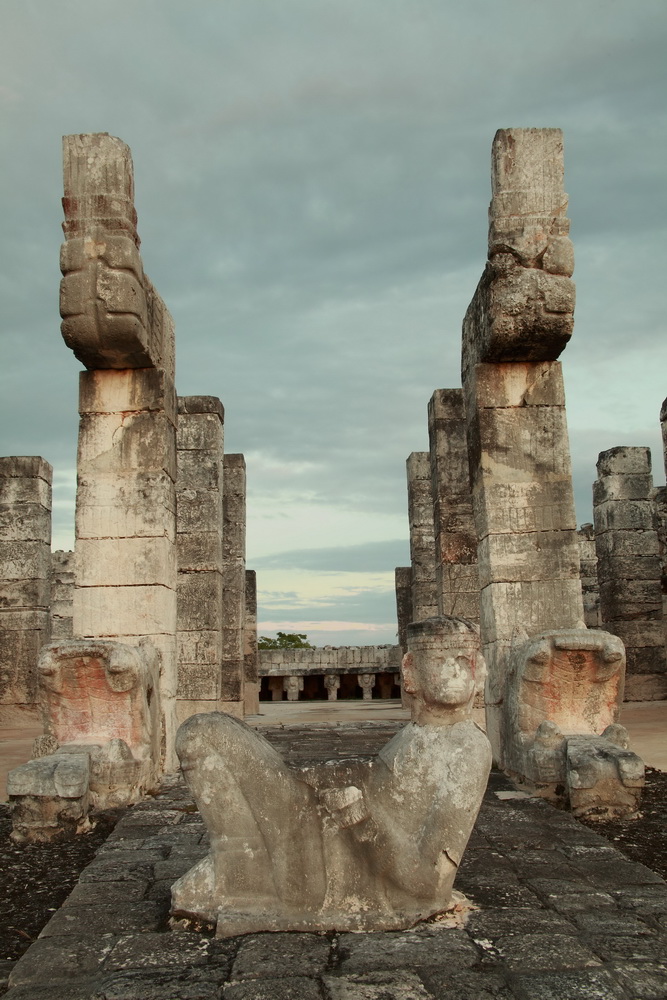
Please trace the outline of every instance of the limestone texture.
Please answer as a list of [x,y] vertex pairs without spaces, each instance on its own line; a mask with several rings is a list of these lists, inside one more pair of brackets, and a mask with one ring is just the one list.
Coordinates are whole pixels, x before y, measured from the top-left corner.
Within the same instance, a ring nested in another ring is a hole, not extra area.
[[132,159],[127,145],[106,133],[63,137],[65,240],[61,252],[61,314],[63,339],[87,370],[80,375],[76,518],[76,577],[73,601],[73,634],[87,639],[108,639],[136,645],[147,637],[161,654],[162,749],[166,768],[174,767],[175,704],[177,693],[176,644],[176,435],[177,405],[174,384],[174,328],[167,309],[143,271],[137,234]]
[[218,398],[197,396],[178,398],[176,516],[178,573],[177,590],[177,634],[178,668],[177,714],[179,723],[199,709],[196,704],[208,701],[210,710],[221,710],[222,696],[223,493],[224,431],[224,410]]
[[462,389],[440,389],[434,391],[428,406],[428,422],[430,449],[431,481],[435,538],[435,572],[439,614],[462,616],[479,622],[479,580],[477,568],[477,540],[472,507],[463,393]]
[[644,765],[640,758],[629,750],[627,732],[617,723],[623,692],[625,659],[623,643],[615,636],[599,630],[553,630],[529,638],[516,636],[511,650],[504,705],[505,767],[510,774],[548,799],[570,806],[576,814],[600,819],[634,814],[637,810],[644,781]]
[[246,469],[243,454],[231,454],[224,457],[223,535],[222,628],[222,700],[238,704],[236,712],[243,718],[244,710],[245,640],[246,615],[245,606],[246,582],[245,551],[246,529]]
[[176,743],[182,769],[209,831],[212,852],[172,886],[172,914],[193,916],[215,923],[217,936],[226,937],[261,930],[387,930],[407,927],[450,906],[452,885],[482,799],[490,767],[488,740],[469,718],[475,692],[483,682],[484,669],[476,627],[462,618],[433,618],[409,626],[409,651],[403,663],[405,689],[413,696],[413,719],[370,761],[353,760],[301,768],[290,768],[265,739],[240,721],[219,713],[195,716],[181,726]]
[[598,477],[594,485],[594,518],[601,621],[604,628],[620,637],[625,644],[627,661],[626,698],[640,701],[649,687],[657,682],[667,696],[667,666],[663,625],[662,571],[657,511],[653,493],[650,449],[643,447],[617,447],[601,453],[597,462]]
[[134,204],[133,168],[130,150],[122,141],[105,133],[70,135],[63,138],[65,242],[61,250],[61,268],[63,275],[60,294],[63,339],[87,369],[162,368],[174,377],[174,335],[173,322],[164,304],[144,272],[140,256]]
[[413,452],[406,461],[408,496],[408,510],[410,534],[410,553],[412,570],[411,581],[411,621],[419,621],[437,614],[438,602],[436,582],[435,533],[431,479],[430,456],[428,452]]
[[11,456],[0,458],[0,719],[4,711],[36,712],[38,703],[37,662],[40,647],[50,639],[51,557],[51,499],[52,467],[39,456]]

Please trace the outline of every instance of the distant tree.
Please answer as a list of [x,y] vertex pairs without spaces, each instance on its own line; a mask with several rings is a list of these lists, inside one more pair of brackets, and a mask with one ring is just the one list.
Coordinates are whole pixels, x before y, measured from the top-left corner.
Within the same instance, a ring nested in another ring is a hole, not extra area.
[[313,648],[315,647],[307,641],[307,634],[295,633],[285,633],[278,630],[276,639],[264,636],[260,636],[258,640],[258,649]]

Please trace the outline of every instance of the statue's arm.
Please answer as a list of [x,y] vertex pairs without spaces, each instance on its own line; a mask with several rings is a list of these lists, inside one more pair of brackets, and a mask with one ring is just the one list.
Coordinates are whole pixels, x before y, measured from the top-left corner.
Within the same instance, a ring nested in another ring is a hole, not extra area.
[[[365,855],[370,866],[379,874],[387,878],[410,895],[427,898],[432,896],[443,873],[443,865],[455,869],[457,863],[448,855],[442,832],[447,828],[446,817],[449,805],[438,796],[425,804],[425,813],[422,823],[415,832],[414,823],[404,826],[401,811],[392,803],[382,803],[382,791],[376,788],[370,796],[357,789],[339,789],[342,808],[332,810],[331,814],[340,828],[348,830]],[[407,808],[412,817],[420,804],[413,802]]]

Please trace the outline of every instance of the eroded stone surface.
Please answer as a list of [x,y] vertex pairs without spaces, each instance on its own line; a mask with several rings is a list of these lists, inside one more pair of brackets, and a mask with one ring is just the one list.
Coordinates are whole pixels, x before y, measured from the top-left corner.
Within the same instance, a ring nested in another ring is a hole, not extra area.
[[410,650],[403,662],[405,690],[413,696],[412,722],[394,737],[373,761],[354,760],[297,769],[289,768],[268,742],[237,719],[217,713],[192,717],[180,728],[177,745],[182,768],[211,835],[211,853],[172,887],[172,912],[191,914],[215,923],[219,937],[265,930],[374,930],[406,927],[449,906],[453,881],[476,816],[490,766],[488,741],[470,719],[471,704],[485,672],[476,627],[462,619],[434,618],[409,626]]

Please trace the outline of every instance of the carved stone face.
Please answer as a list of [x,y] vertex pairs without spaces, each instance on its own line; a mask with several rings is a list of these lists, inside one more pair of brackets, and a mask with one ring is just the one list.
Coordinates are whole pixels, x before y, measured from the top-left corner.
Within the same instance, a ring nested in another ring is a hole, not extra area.
[[415,649],[404,657],[403,664],[404,687],[406,692],[419,697],[427,704],[454,706],[467,704],[474,695],[477,685],[478,654],[472,650],[462,650],[459,645],[452,644],[450,648],[442,647],[438,650],[430,649]]

